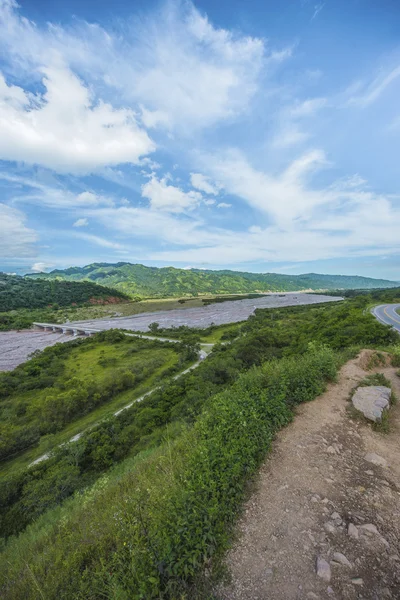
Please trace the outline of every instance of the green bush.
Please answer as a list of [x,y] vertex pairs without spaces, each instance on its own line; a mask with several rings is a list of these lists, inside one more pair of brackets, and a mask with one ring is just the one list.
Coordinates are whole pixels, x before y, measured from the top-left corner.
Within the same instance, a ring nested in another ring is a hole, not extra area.
[[[274,361],[252,369],[238,378],[231,388],[212,397],[193,427],[142,460],[129,460],[86,492],[66,502],[64,506],[44,515],[18,538],[10,541],[4,553],[0,579],[0,593],[7,599],[33,598],[84,599],[116,598],[123,600],[194,598],[193,584],[205,568],[210,568],[215,555],[226,547],[230,530],[246,492],[246,486],[271,445],[275,432],[291,420],[293,403],[314,398],[335,375],[337,361],[334,353],[325,347],[311,346],[305,356]],[[155,413],[147,413],[149,418],[157,418]]]

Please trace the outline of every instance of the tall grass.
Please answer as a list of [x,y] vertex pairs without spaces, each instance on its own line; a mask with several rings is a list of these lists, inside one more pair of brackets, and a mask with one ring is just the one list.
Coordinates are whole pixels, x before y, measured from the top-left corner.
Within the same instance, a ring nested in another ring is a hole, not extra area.
[[242,375],[231,388],[211,398],[193,427],[185,429],[176,439],[166,441],[161,448],[135,460],[129,460],[100,480],[90,489],[43,516],[18,537],[10,541],[2,556],[0,583],[0,596],[9,599],[94,599],[136,600],[156,598],[182,599],[194,597],[193,582],[212,569],[215,557],[227,547],[232,526],[246,492],[246,486],[270,447],[276,431],[292,419],[294,405],[314,398],[324,390],[326,382],[334,379],[337,367],[336,355],[326,347],[311,346],[305,355],[266,363]]

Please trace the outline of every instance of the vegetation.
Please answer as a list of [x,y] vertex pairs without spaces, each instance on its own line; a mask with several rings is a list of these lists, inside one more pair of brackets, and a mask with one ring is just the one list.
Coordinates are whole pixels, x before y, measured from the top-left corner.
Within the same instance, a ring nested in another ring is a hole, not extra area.
[[[177,379],[163,377],[158,389],[138,403],[86,430],[77,442],[52,448],[50,458],[27,469],[11,469],[4,474],[0,487],[1,532],[5,539],[0,570],[0,594],[6,598],[130,598],[207,598],[208,573],[214,569],[229,540],[231,528],[246,492],[247,483],[270,447],[275,432],[291,420],[296,404],[311,400],[335,377],[336,368],[360,347],[387,349],[399,340],[394,331],[375,320],[366,308],[371,304],[371,295],[358,295],[342,303],[260,310],[245,323],[198,331],[186,328],[168,329],[168,335],[183,340],[175,372],[188,361],[202,335],[232,342],[228,344],[216,344],[208,358],[198,368]],[[71,380],[71,369],[76,369],[74,376],[82,379],[86,353],[99,370],[98,375],[107,379],[107,369],[125,368],[126,352],[116,350],[122,342],[94,337],[85,352],[77,340],[71,354],[53,358],[61,362],[62,379]],[[57,384],[50,367],[30,371],[39,357],[23,366],[33,377],[8,374],[6,381],[10,415],[29,392],[37,403]],[[103,345],[102,365],[99,354],[92,354],[96,344]],[[13,422],[29,429],[29,418]],[[28,387],[37,380],[37,391]],[[164,333],[154,325],[156,335]],[[117,364],[109,364],[113,354]],[[114,348],[109,357],[108,344]]]
[[55,270],[49,273],[31,274],[26,278],[38,278],[48,280],[89,281],[112,287],[135,296],[147,297],[197,296],[207,294],[244,294],[271,291],[287,291],[333,289],[354,289],[389,288],[395,286],[394,282],[354,276],[350,276],[307,274],[299,276],[268,273],[262,274],[224,270],[218,271],[191,269],[185,270],[171,267],[159,268],[121,262],[116,264],[96,263],[82,267],[73,267],[63,270]]
[[[75,498],[63,508],[41,519],[20,538],[10,543],[5,553],[2,591],[5,598],[34,598],[38,596],[49,598],[127,598],[194,597],[196,587],[191,590],[190,585],[200,568],[209,566],[216,552],[226,546],[227,533],[245,493],[246,483],[270,447],[275,431],[291,420],[293,405],[313,398],[323,390],[326,382],[335,377],[336,363],[334,354],[328,349],[314,346],[301,360],[290,358],[278,363],[270,363],[241,376],[229,391],[218,394],[209,401],[194,426],[147,458],[126,464],[123,469],[112,472],[93,488]],[[45,548],[46,560],[41,559]]]
[[39,443],[41,436],[59,431],[78,418],[93,411],[96,407],[110,400],[127,389],[134,390],[164,364],[174,352],[175,348],[167,351],[162,347],[170,345],[137,338],[128,338],[119,332],[111,331],[103,332],[93,338],[77,340],[68,344],[58,344],[45,350],[32,360],[20,366],[12,372],[0,374],[0,461],[5,460],[14,454]]
[[86,304],[90,305],[117,304],[128,299],[126,295],[120,291],[97,285],[89,281],[79,282],[38,280],[0,273],[0,331],[12,328],[19,329],[30,326],[37,316],[46,316],[46,313],[57,311],[61,307],[73,307]]

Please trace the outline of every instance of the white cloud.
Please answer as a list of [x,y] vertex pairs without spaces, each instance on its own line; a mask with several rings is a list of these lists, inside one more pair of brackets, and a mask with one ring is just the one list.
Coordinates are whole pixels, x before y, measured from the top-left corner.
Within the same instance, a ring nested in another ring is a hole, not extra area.
[[14,259],[33,256],[34,252],[34,245],[38,240],[37,233],[25,225],[25,215],[20,211],[4,204],[0,204],[0,255],[2,259]]
[[290,116],[295,118],[312,116],[318,111],[323,108],[327,106],[328,102],[326,98],[322,97],[318,97],[316,98],[312,98],[298,103],[289,109]]
[[119,243],[103,238],[100,236],[90,234],[82,232],[73,232],[71,235],[74,237],[82,240],[102,247],[116,249],[123,249],[123,245]]
[[267,214],[277,222],[285,222],[305,216],[316,206],[326,203],[329,197],[326,191],[314,191],[307,186],[307,178],[315,170],[326,164],[326,160],[323,152],[319,150],[310,151],[291,163],[288,168],[278,175],[274,175],[254,169],[240,152],[236,150],[232,150],[225,155],[217,156],[210,156],[204,159],[210,173],[223,185],[226,192],[237,196],[254,208]]
[[289,123],[283,125],[273,140],[273,146],[277,148],[285,148],[299,144],[309,139],[310,135],[299,128],[297,124],[289,122]]
[[233,205],[232,204],[223,202],[221,202],[216,205],[218,209],[219,208],[229,208]]
[[217,185],[210,182],[209,178],[199,173],[191,173],[190,176],[191,181],[191,185],[195,188],[208,194],[215,195],[219,195],[219,188]]
[[197,206],[202,197],[201,193],[194,191],[185,192],[178,187],[172,185],[168,185],[166,177],[158,179],[154,174],[149,181],[142,186],[142,196],[150,201],[151,208],[158,210],[177,213],[192,209]]
[[3,0],[0,4],[0,46],[17,69],[33,73],[44,66],[50,68],[61,58],[69,68],[105,90],[117,90],[121,101],[135,104],[146,127],[164,127],[177,128],[187,135],[188,129],[209,126],[238,114],[247,108],[250,100],[258,88],[258,78],[263,66],[282,62],[291,56],[292,48],[285,48],[279,51],[267,51],[264,40],[246,36],[213,26],[190,2],[167,2],[163,8],[147,17],[124,23],[123,35],[114,30],[109,32],[98,25],[76,21],[75,25],[67,28],[52,24],[44,29],[19,16],[16,3]]
[[69,69],[60,67],[43,67],[43,85],[46,89],[45,93],[33,95],[20,87],[8,85],[0,73],[0,159],[45,166],[61,173],[74,173],[81,174],[93,172],[98,168],[126,163],[138,164],[140,157],[153,151],[155,147],[145,131],[138,126],[134,113],[127,109],[114,109],[111,105],[95,100],[90,91]]
[[[0,172],[0,179],[15,186],[19,193],[15,192],[13,196],[13,202],[19,202],[41,204],[50,208],[67,209],[72,208],[102,206],[114,206],[114,200],[108,197],[100,195],[90,191],[86,191],[79,193],[74,193],[63,187],[57,187],[41,181],[40,177],[35,178],[16,175]],[[31,191],[20,192],[21,188],[26,188]]]
[[325,2],[321,2],[314,5],[314,10],[313,14],[311,18],[311,21],[315,19],[325,6]]
[[345,93],[346,101],[345,103],[349,106],[354,106],[364,108],[372,104],[379,99],[388,87],[400,77],[400,64],[390,69],[381,69],[379,73],[374,78],[368,82],[362,81],[355,82],[349,87]]
[[84,227],[88,225],[88,219],[86,218],[79,218],[73,223],[73,227]]
[[54,267],[55,265],[50,263],[44,262],[36,262],[32,265],[31,270],[32,272],[36,272],[40,273],[41,272],[45,272],[50,269]]
[[282,109],[277,119],[278,129],[272,143],[274,147],[281,149],[303,143],[311,137],[310,131],[304,131],[304,121],[308,119],[308,123],[311,118],[315,117],[320,110],[328,106],[328,100],[322,96],[301,101],[297,101]]

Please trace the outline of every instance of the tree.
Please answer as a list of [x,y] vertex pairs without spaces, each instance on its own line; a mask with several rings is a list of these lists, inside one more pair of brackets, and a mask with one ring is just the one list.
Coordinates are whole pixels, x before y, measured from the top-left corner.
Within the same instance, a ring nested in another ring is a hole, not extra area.
[[151,322],[148,327],[151,332],[154,333],[154,334],[158,332],[159,328],[160,327],[158,322]]

